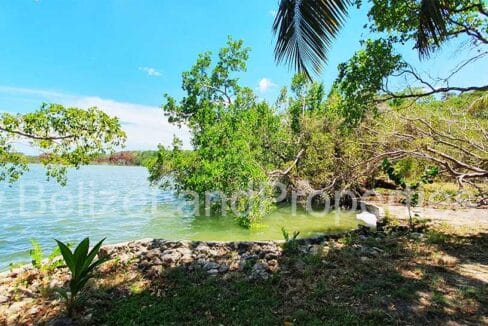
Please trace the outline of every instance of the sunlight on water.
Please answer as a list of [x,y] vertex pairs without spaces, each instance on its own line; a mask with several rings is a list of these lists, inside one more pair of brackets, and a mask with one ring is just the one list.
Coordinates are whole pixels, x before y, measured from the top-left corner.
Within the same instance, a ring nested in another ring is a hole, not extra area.
[[47,182],[43,171],[40,166],[32,166],[32,170],[14,185],[0,184],[0,269],[5,270],[10,262],[29,262],[30,238],[40,242],[47,256],[54,245],[54,238],[66,241],[78,241],[87,236],[95,240],[107,237],[106,243],[114,243],[144,238],[152,238],[226,241],[249,240],[282,240],[281,228],[285,227],[289,231],[300,231],[302,237],[328,232],[334,232],[353,229],[357,224],[354,212],[333,212],[310,215],[297,208],[295,214],[291,206],[277,208],[264,219],[262,227],[250,230],[243,229],[236,224],[231,217],[194,217],[185,212],[185,203],[170,192],[148,185],[146,168],[136,167],[90,166],[70,172],[68,186],[62,187],[53,182]]

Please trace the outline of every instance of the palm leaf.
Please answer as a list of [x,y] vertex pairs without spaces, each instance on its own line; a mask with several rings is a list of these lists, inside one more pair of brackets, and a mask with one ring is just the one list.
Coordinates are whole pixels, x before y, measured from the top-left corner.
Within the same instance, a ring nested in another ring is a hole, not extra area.
[[431,52],[439,46],[445,40],[447,33],[446,22],[448,18],[448,11],[443,4],[443,0],[422,0],[420,4],[419,21],[419,25],[417,31],[417,38],[415,47],[418,51],[421,58],[430,56]]
[[[86,258],[82,269],[84,270],[88,270],[91,264],[95,257],[98,253],[102,245],[106,238],[104,238],[95,245]],[[103,260],[101,259],[97,260],[99,261]],[[105,260],[102,261],[106,261],[106,258]]]
[[55,239],[61,252],[61,253],[66,264],[72,273],[74,272],[76,268],[73,254],[69,248],[65,244],[60,241]]
[[73,273],[73,278],[77,278],[77,276],[81,274],[83,271],[82,269],[89,249],[89,238],[84,238],[86,239],[82,240],[75,250],[74,253],[74,257],[76,269]]
[[278,63],[285,62],[299,71],[303,72],[311,79],[311,72],[316,74],[320,73],[322,66],[327,61],[327,52],[331,45],[332,41],[337,35],[345,19],[351,0],[281,0],[279,8],[273,26],[273,30],[278,39],[275,48],[275,58]]
[[61,295],[61,297],[65,299],[66,300],[70,299],[69,298],[69,296],[66,290],[62,288],[54,288],[54,291]]

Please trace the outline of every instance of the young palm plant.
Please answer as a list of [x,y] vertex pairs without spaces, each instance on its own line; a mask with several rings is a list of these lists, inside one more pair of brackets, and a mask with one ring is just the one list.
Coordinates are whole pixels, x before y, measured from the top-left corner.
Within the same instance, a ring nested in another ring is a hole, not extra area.
[[72,316],[75,303],[79,293],[93,275],[94,269],[101,264],[106,261],[105,257],[94,262],[94,260],[99,251],[102,244],[105,239],[103,239],[94,246],[90,252],[89,249],[89,238],[86,238],[79,243],[73,253],[66,244],[58,240],[56,240],[64,260],[71,273],[71,279],[69,283],[69,292],[61,288],[55,290],[65,299],[66,303],[67,312],[69,316]]

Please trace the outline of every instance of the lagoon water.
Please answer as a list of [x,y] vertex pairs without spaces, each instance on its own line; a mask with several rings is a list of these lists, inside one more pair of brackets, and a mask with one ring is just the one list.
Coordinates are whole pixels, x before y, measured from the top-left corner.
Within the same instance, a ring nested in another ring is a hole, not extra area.
[[43,168],[38,165],[32,165],[30,170],[17,183],[10,185],[0,182],[0,270],[5,270],[10,263],[29,262],[30,239],[34,239],[41,244],[46,256],[55,245],[54,238],[66,241],[77,242],[88,235],[94,241],[107,237],[106,243],[114,243],[144,238],[159,238],[175,240],[205,240],[226,241],[249,240],[275,240],[282,239],[281,227],[285,227],[289,231],[300,231],[300,236],[310,236],[322,233],[354,229],[358,224],[353,212],[332,212],[309,215],[299,208],[294,209],[290,206],[277,208],[264,219],[262,227],[250,230],[240,228],[230,216],[210,217],[192,215],[187,203],[177,197],[173,192],[166,191],[148,185],[146,169],[141,167],[87,166],[80,169],[70,171],[67,186],[63,187],[52,181],[47,181]]

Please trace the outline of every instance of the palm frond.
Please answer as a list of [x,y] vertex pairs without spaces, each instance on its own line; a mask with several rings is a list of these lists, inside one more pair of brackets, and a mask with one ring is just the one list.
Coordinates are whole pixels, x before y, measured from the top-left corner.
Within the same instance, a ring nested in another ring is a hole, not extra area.
[[322,65],[327,61],[327,52],[331,45],[332,41],[337,35],[345,19],[351,0],[281,0],[279,8],[273,26],[273,30],[277,38],[275,49],[275,58],[278,63],[284,62],[298,71],[303,72],[311,79],[311,72],[317,74],[321,71]]
[[419,25],[417,31],[417,38],[415,48],[418,50],[420,58],[424,58],[429,57],[432,51],[438,47],[446,37],[447,32],[446,23],[448,16],[448,12],[443,4],[443,0],[422,0],[420,4],[419,21]]

